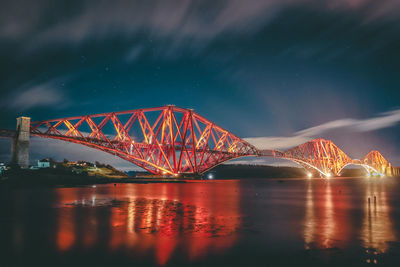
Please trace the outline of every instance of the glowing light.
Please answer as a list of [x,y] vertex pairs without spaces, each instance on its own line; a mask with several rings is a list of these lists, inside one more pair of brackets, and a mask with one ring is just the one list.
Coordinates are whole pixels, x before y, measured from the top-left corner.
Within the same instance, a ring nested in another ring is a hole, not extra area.
[[312,173],[309,173],[307,174],[308,178],[312,178]]
[[214,179],[214,175],[211,173],[209,173],[207,177],[207,178],[211,180],[212,179]]
[[327,180],[328,179],[331,177],[331,173],[327,173],[326,176]]

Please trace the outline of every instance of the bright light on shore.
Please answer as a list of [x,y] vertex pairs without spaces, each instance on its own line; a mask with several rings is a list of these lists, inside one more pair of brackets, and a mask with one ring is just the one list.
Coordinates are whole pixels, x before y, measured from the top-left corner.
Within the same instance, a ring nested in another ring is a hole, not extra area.
[[328,179],[332,176],[331,175],[329,172],[326,176],[327,180]]
[[308,178],[312,178],[312,173],[309,173],[307,174]]

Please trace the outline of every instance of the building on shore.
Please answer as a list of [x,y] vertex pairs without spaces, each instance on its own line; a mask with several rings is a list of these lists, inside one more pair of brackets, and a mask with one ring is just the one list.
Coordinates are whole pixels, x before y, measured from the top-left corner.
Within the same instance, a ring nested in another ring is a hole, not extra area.
[[34,165],[29,168],[33,170],[49,168],[51,167],[51,161],[52,160],[48,159],[37,160],[37,164],[35,167]]
[[0,162],[0,174],[2,174],[4,170],[6,170],[7,167],[4,163]]
[[50,168],[50,161],[47,159],[43,159],[45,160],[38,160],[38,163],[37,164],[38,168]]

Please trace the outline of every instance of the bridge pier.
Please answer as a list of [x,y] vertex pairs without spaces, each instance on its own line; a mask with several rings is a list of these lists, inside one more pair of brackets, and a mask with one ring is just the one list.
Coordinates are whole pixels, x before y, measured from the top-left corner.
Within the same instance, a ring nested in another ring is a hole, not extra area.
[[12,163],[17,165],[24,169],[29,168],[29,155],[30,133],[30,117],[18,117],[17,120],[16,134],[12,143]]
[[389,163],[387,167],[386,166],[385,174],[388,176],[393,176],[392,167],[390,163]]

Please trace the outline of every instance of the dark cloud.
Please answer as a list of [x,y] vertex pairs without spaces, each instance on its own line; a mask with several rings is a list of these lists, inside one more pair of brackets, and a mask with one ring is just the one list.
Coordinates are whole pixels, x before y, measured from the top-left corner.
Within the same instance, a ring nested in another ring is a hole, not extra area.
[[24,111],[30,109],[38,107],[53,107],[59,108],[68,106],[69,99],[65,94],[61,88],[65,85],[66,79],[59,78],[57,79],[39,83],[32,82],[17,89],[7,98],[0,102],[5,107],[9,109],[15,109],[20,111]]
[[3,26],[0,30],[0,36],[7,40],[24,40],[24,48],[29,49],[43,48],[45,46],[63,43],[75,45],[92,39],[101,40],[112,38],[116,36],[128,39],[144,33],[155,41],[168,38],[170,47],[178,49],[182,46],[202,47],[217,38],[222,38],[226,35],[239,36],[244,36],[257,33],[269,24],[281,13],[290,8],[298,9],[303,8],[317,12],[348,14],[354,15],[358,25],[343,25],[343,21],[332,22],[332,27],[320,35],[330,34],[330,30],[346,26],[362,28],[374,23],[388,21],[398,21],[398,15],[400,8],[398,1],[346,0],[321,1],[301,0],[272,0],[268,1],[256,0],[242,1],[238,0],[200,1],[173,0],[165,1],[106,1],[62,1],[55,4],[51,1],[42,0],[38,1],[8,0],[3,3],[0,22]]

